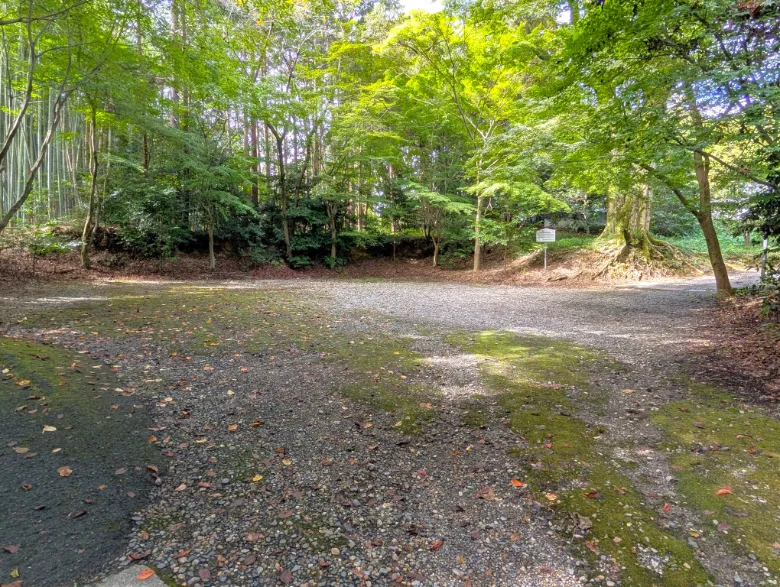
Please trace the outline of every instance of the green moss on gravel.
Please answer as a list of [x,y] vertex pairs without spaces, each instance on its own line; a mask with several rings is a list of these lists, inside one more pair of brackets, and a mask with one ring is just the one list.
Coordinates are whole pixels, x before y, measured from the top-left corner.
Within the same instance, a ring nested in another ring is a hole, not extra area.
[[462,409],[460,418],[463,425],[472,428],[481,428],[486,426],[488,422],[488,407],[478,400],[472,400],[461,403],[461,407]]
[[348,542],[345,536],[342,534],[328,529],[328,524],[318,516],[314,516],[310,514],[304,515],[296,515],[279,522],[280,526],[284,526],[288,529],[292,529],[306,538],[315,551],[323,553],[329,553],[333,547],[341,549],[347,546]]
[[[578,515],[587,518],[592,527],[582,539],[574,540],[584,555],[595,562],[604,554],[621,567],[621,580],[628,585],[655,585],[661,579],[666,586],[687,586],[705,584],[709,577],[696,559],[693,551],[685,542],[665,531],[658,522],[656,513],[645,505],[642,496],[601,447],[603,431],[576,417],[576,408],[571,397],[597,404],[603,400],[589,384],[590,377],[621,367],[599,353],[565,342],[537,336],[523,337],[508,333],[485,332],[475,335],[458,334],[450,337],[450,342],[483,360],[480,366],[483,379],[489,388],[496,392],[498,404],[505,412],[512,430],[527,441],[527,448],[513,448],[509,454],[523,461],[527,472],[528,491],[539,501],[550,504],[561,523],[574,533]],[[639,556],[644,548],[656,550],[661,557],[669,557],[662,578],[641,564]]]
[[234,289],[181,286],[157,289],[151,292],[141,293],[138,287],[124,286],[118,289],[109,289],[109,298],[87,300],[31,311],[20,321],[23,326],[45,328],[72,328],[94,336],[109,336],[117,338],[132,336],[148,339],[167,345],[170,352],[224,351],[272,352],[276,349],[284,349],[291,344],[306,346],[312,339],[312,332],[322,326],[322,317],[291,291],[284,289]]
[[152,513],[146,516],[140,525],[138,530],[149,532],[167,531],[172,526],[186,521],[185,515],[180,512],[165,512],[163,513]]
[[[694,384],[689,386],[688,399],[663,406],[653,417],[653,422],[669,436],[665,447],[672,453],[671,460],[679,481],[678,490],[701,515],[712,524],[706,531],[719,532],[740,551],[755,555],[774,575],[780,572],[780,423],[759,408],[740,406],[730,397],[709,386]],[[716,522],[722,526],[718,531]]]
[[324,352],[326,360],[348,366],[345,374],[347,383],[339,387],[340,393],[346,397],[356,400],[374,409],[392,414],[393,419],[397,420],[396,431],[406,434],[417,434],[437,416],[441,395],[433,386],[413,383],[412,380],[424,366],[424,357],[410,348],[411,343],[409,339],[359,332],[350,335],[332,338],[316,347]]
[[25,326],[52,329],[65,327],[82,331],[87,336],[122,338],[133,336],[159,344],[170,354],[201,354],[264,353],[272,356],[295,348],[319,352],[325,361],[344,366],[345,383],[337,391],[372,408],[392,413],[401,424],[396,428],[403,433],[418,433],[435,417],[438,396],[433,388],[409,384],[409,378],[423,366],[423,356],[411,350],[409,340],[367,332],[346,333],[331,325],[331,317],[306,301],[299,291],[282,288],[216,288],[189,286],[166,287],[149,290],[129,283],[107,288],[107,298],[85,300],[29,312],[22,322]]

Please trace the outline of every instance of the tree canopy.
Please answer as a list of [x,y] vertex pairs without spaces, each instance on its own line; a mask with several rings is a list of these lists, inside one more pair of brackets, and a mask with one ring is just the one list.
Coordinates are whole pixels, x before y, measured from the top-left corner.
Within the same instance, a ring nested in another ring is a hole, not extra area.
[[650,258],[661,249],[650,222],[654,201],[676,201],[676,213],[693,219],[704,234],[720,290],[730,288],[714,225],[723,202],[729,202],[747,226],[768,236],[780,234],[778,191],[780,184],[780,5],[774,0],[666,0],[589,2],[449,1],[442,12],[404,11],[394,0],[17,0],[0,8],[0,227],[70,218],[82,222],[83,262],[89,264],[88,244],[101,223],[114,225],[126,246],[145,256],[171,255],[207,234],[213,268],[216,242],[231,241],[242,254],[262,262],[341,264],[351,247],[427,238],[438,264],[440,247],[471,257],[478,270],[483,247],[508,246],[543,218],[565,215],[584,220],[606,212],[605,236]]

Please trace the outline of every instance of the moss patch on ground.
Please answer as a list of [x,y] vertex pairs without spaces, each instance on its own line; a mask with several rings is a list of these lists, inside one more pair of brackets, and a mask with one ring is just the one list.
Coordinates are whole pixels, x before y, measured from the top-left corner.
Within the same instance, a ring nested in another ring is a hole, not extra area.
[[106,290],[107,298],[77,301],[67,305],[58,305],[29,312],[20,322],[23,326],[45,328],[72,328],[94,336],[110,336],[116,338],[133,336],[168,345],[169,352],[227,351],[270,352],[295,344],[305,347],[312,341],[314,332],[323,327],[323,318],[310,306],[302,302],[298,293],[285,289],[237,289],[179,286],[147,290],[131,285],[114,285]]
[[719,532],[739,550],[757,556],[773,574],[780,573],[780,423],[763,412],[760,408],[739,406],[732,398],[704,385],[689,385],[689,397],[685,400],[666,405],[654,415],[653,422],[668,435],[667,449],[672,453],[671,460],[679,481],[678,490],[701,515],[712,523],[705,532]]
[[281,354],[293,348],[318,352],[324,360],[344,367],[345,382],[337,391],[372,408],[392,413],[401,433],[419,433],[435,416],[439,398],[433,386],[409,385],[409,380],[423,365],[423,356],[411,350],[409,340],[370,332],[347,333],[333,326],[330,316],[307,301],[300,291],[283,288],[220,288],[189,286],[145,288],[136,284],[114,284],[105,288],[105,298],[83,300],[29,312],[21,321],[24,326],[48,329],[70,328],[81,331],[86,336],[121,338],[132,336],[159,344],[171,355],[196,354],[216,355],[240,352],[245,353]]
[[365,333],[355,333],[347,340],[340,338],[332,338],[318,345],[317,349],[322,349],[327,360],[348,366],[347,384],[341,387],[340,392],[347,397],[361,402],[370,407],[393,415],[396,430],[405,434],[417,434],[436,417],[442,395],[432,386],[414,383],[410,381],[424,366],[424,357],[410,348],[410,340]]
[[[588,383],[592,376],[620,367],[599,353],[566,342],[540,337],[522,337],[507,333],[486,332],[475,335],[455,335],[449,338],[451,343],[485,360],[480,366],[485,383],[497,393],[497,400],[509,419],[511,430],[526,440],[527,448],[511,450],[511,455],[523,460],[527,474],[527,492],[536,499],[550,505],[575,538],[574,542],[585,556],[595,561],[605,554],[620,570],[620,578],[626,585],[653,585],[661,581],[668,586],[689,586],[705,584],[709,577],[696,559],[693,550],[682,540],[666,532],[658,522],[656,513],[645,505],[642,496],[601,447],[604,432],[577,417],[571,394],[590,402],[600,403],[602,399]],[[653,550],[665,561],[661,575],[643,564],[642,555]]]

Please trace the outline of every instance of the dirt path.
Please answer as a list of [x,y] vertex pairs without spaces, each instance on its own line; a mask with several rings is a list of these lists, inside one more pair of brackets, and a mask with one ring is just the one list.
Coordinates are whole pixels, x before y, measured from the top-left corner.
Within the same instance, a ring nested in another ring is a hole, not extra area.
[[[103,357],[123,383],[118,396],[149,407],[152,419],[144,432],[154,453],[148,459],[161,478],[139,467],[151,494],[132,516],[133,528],[122,547],[91,550],[106,534],[79,535],[90,553],[71,579],[92,577],[141,559],[171,584],[296,585],[368,584],[471,585],[695,585],[710,579],[717,584],[774,584],[778,573],[776,459],[766,457],[780,450],[776,420],[711,389],[702,389],[682,372],[685,346],[698,337],[698,315],[713,303],[700,282],[664,283],[645,288],[582,291],[381,282],[240,283],[190,287],[185,284],[98,284],[6,300],[5,335]],[[21,539],[17,554],[0,553],[0,584],[17,568],[26,585],[65,585],[60,578],[35,572],[43,556],[57,561],[67,547],[52,544],[44,552],[33,536]],[[7,447],[1,457],[12,467],[21,462]],[[9,557],[24,554],[27,571]],[[727,483],[731,493],[714,496]],[[76,471],[65,482],[80,482]]]

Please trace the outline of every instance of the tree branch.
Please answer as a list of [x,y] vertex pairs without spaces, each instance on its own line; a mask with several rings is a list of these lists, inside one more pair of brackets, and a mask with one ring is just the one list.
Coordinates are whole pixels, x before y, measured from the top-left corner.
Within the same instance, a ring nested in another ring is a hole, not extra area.
[[748,169],[744,167],[740,167],[730,163],[719,157],[709,152],[704,151],[700,149],[693,149],[693,152],[697,152],[704,156],[708,157],[726,168],[738,173],[754,182],[769,188],[775,193],[780,193],[780,186],[777,184],[760,178],[756,176]]
[[681,203],[686,210],[699,220],[700,212],[696,208],[684,195],[680,189],[673,185],[671,181],[655,168],[647,164],[641,163],[637,163],[637,166],[646,171],[652,176],[662,182],[665,186],[669,188]]

